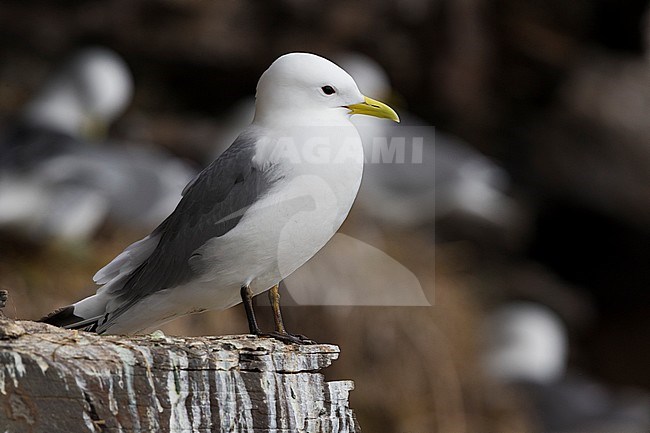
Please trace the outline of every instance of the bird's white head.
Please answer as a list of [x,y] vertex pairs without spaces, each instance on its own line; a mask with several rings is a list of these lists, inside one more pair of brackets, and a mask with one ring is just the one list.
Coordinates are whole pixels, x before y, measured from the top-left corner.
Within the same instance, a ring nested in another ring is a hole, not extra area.
[[331,119],[338,117],[346,117],[352,114],[364,114],[399,121],[397,114],[388,106],[363,95],[350,75],[334,63],[317,55],[306,53],[291,53],[278,57],[262,75],[257,85],[255,122],[262,123],[283,115],[301,118],[307,114],[310,118]]

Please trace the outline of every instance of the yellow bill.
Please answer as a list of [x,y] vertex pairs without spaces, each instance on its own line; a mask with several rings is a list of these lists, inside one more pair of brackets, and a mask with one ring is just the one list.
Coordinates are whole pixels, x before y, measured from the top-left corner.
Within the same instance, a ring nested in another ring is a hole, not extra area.
[[350,110],[351,114],[360,114],[389,119],[399,123],[400,121],[398,114],[389,106],[379,101],[370,98],[364,95],[364,102],[347,106]]

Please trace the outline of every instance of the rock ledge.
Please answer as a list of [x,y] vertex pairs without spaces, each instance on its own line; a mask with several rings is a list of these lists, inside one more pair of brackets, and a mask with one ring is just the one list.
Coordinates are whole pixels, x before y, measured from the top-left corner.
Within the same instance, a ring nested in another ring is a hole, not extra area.
[[276,340],[245,335],[216,337],[120,336],[99,336],[88,333],[63,330],[41,323],[0,319],[0,425],[3,431],[16,432],[189,432],[356,432],[360,430],[348,403],[348,395],[354,386],[352,381],[326,382],[320,371],[338,357],[339,347],[325,344],[309,346],[286,345]]

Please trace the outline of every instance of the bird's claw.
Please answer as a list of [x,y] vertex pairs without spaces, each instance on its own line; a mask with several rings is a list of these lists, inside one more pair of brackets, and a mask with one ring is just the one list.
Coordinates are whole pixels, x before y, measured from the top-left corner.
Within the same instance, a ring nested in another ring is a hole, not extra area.
[[260,334],[260,336],[269,337],[278,340],[287,344],[312,345],[317,344],[316,342],[310,339],[305,336],[300,334],[295,334],[283,333],[277,332],[273,332],[264,334]]

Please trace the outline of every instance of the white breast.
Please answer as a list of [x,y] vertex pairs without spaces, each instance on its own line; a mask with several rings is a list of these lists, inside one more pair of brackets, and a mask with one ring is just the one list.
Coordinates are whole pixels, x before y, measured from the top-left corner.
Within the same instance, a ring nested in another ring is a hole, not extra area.
[[262,170],[271,170],[280,179],[272,190],[249,209],[236,227],[225,235],[210,241],[206,249],[214,262],[209,271],[202,279],[223,287],[224,282],[238,288],[248,282],[255,293],[260,293],[285,278],[308,260],[325,245],[343,223],[353,203],[359,188],[363,167],[363,149],[356,129],[349,123],[336,128],[326,127],[295,128],[286,135],[275,133],[270,140],[261,143],[254,159]]
[[[235,228],[224,235],[206,242],[202,252],[201,276],[172,290],[163,290],[147,298],[147,302],[132,307],[133,313],[108,329],[112,333],[142,331],[144,322],[151,328],[181,315],[203,310],[228,308],[240,302],[240,287],[247,283],[257,295],[284,279],[316,254],[332,237],[344,221],[354,201],[360,185],[363,168],[363,148],[356,129],[348,122],[340,128],[325,128],[321,131],[302,129],[285,135],[284,148],[277,134],[259,148],[255,158],[260,169],[271,171],[278,179],[273,188],[260,200],[250,207]],[[311,137],[321,137],[310,143]]]

